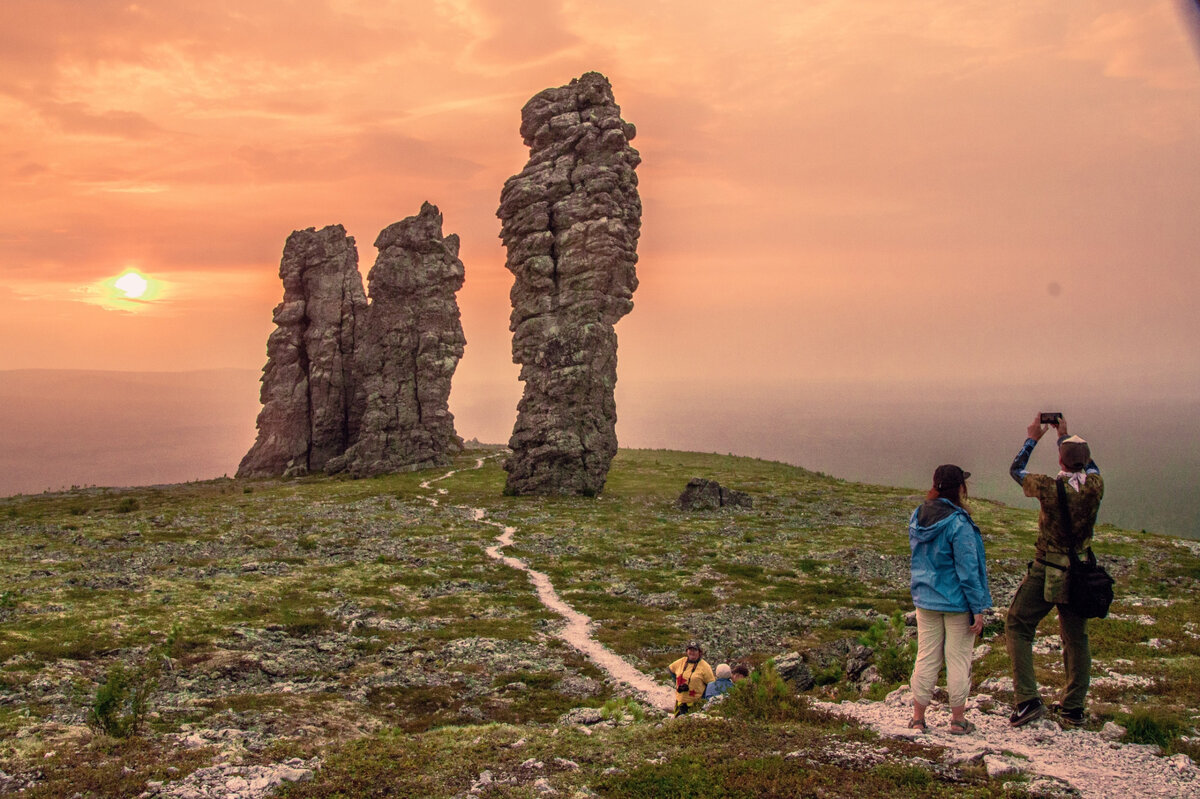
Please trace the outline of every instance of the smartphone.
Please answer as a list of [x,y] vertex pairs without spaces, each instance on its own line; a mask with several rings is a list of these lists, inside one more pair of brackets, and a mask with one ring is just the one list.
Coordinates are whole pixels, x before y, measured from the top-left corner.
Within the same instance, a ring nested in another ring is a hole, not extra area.
[[1055,425],[1063,418],[1063,414],[1060,412],[1040,412],[1040,424],[1044,424]]

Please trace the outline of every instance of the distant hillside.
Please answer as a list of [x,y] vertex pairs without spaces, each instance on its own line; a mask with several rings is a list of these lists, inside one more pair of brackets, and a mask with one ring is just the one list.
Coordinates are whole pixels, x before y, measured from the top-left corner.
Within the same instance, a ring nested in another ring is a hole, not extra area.
[[228,369],[166,373],[47,370],[0,371],[0,495],[38,492],[77,485],[138,485],[183,482],[232,474],[254,438],[258,409],[258,371]]
[[[1031,407],[1061,407],[1088,438],[1107,482],[1100,520],[1124,527],[1200,539],[1200,494],[1191,489],[1200,475],[1200,449],[1194,445],[1200,402],[1194,391],[1144,397],[1110,396],[1099,388],[940,386],[935,392],[878,383],[827,384],[796,382],[730,387],[722,382],[622,381],[617,390],[621,447],[661,447],[765,457],[852,480],[922,489],[937,463],[956,462],[973,472],[971,493],[1019,507],[1031,508],[1006,470],[1020,443]],[[162,373],[46,370],[0,371],[0,496],[82,485],[131,486],[230,476],[254,440],[258,403],[258,370],[228,370]],[[459,435],[489,442],[505,442],[512,428],[520,384],[469,379],[456,377],[450,405]],[[1042,445],[1035,453],[1030,468],[1047,473],[1056,469],[1053,446]]]

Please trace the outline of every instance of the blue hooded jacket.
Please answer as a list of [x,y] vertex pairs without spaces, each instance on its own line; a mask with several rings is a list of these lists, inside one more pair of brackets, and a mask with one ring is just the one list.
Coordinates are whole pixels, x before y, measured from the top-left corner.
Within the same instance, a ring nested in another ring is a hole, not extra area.
[[914,605],[923,609],[944,612],[970,612],[977,614],[992,606],[987,576],[983,541],[979,530],[966,512],[946,499],[939,498],[925,503],[913,512],[908,526],[911,551],[911,588]]

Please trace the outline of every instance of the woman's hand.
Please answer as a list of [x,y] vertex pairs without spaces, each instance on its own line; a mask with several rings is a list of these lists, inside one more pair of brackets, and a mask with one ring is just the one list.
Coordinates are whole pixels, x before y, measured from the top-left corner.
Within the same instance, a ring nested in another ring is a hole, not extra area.
[[969,626],[969,630],[976,636],[981,634],[984,624],[984,620],[982,614],[977,614],[974,618],[974,623]]

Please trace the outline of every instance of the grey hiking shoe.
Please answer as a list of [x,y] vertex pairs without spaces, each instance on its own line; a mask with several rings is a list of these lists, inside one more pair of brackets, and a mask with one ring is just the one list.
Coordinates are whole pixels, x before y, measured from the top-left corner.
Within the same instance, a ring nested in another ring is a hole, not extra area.
[[1035,698],[1017,704],[1013,712],[1010,716],[1009,722],[1011,727],[1018,727],[1043,716],[1046,709],[1044,704],[1041,699]]

